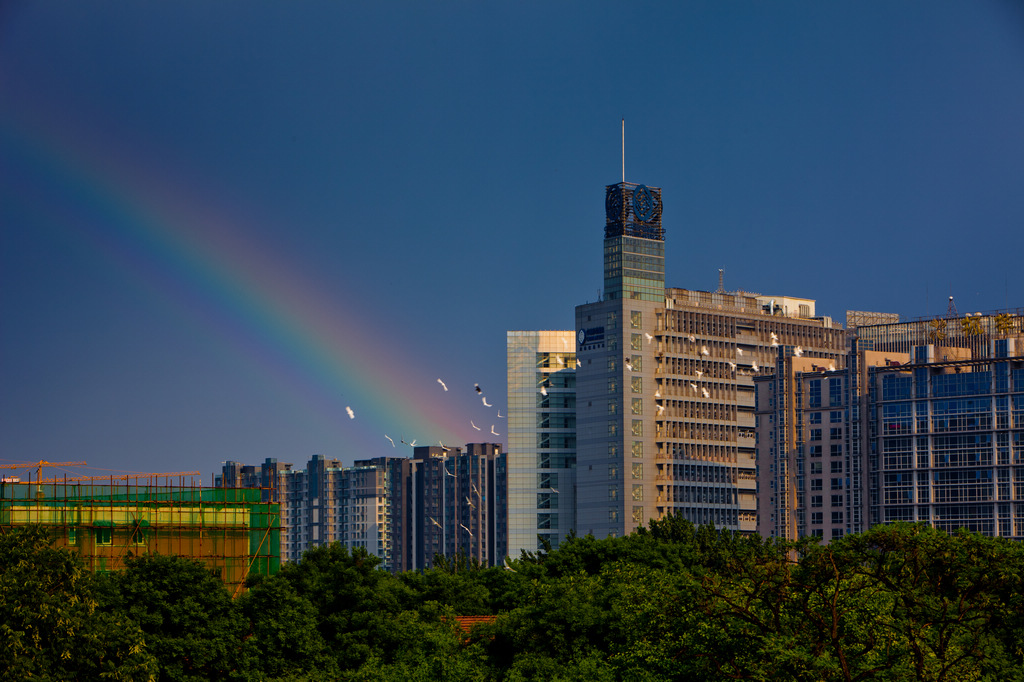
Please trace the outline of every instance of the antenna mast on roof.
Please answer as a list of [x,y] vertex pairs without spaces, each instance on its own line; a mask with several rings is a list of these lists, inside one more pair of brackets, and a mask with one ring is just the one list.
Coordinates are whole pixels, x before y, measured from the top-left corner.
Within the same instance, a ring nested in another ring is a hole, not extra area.
[[719,270],[719,282],[718,289],[716,293],[722,294],[726,293],[724,287],[724,271],[721,267]]
[[622,119],[622,182],[625,183],[624,159],[624,116]]

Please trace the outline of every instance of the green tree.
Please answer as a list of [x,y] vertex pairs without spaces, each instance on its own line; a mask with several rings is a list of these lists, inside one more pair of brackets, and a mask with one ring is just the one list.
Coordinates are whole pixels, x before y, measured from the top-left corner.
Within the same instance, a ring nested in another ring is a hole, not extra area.
[[145,646],[142,632],[122,615],[96,613],[97,602],[92,577],[75,553],[53,546],[52,539],[42,527],[0,528],[0,680],[47,679],[60,680],[83,679],[154,679],[157,667],[155,659]]
[[161,680],[187,681],[236,679],[243,675],[238,666],[239,654],[246,624],[239,609],[216,572],[193,559],[161,555],[145,555],[127,559],[125,570],[104,576],[102,595],[104,610],[112,614],[124,614],[136,622],[145,634],[147,646],[159,660]]

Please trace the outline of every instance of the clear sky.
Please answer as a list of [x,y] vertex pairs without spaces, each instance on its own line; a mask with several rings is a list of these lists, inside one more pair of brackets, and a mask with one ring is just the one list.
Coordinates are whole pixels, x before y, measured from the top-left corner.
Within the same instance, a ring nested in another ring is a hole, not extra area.
[[1020,2],[478,2],[64,2],[0,1],[0,461],[88,461],[76,473],[215,471],[229,458],[253,464],[271,456],[302,466],[315,452],[344,460],[412,452],[400,442],[461,444],[505,437],[505,330],[570,329],[575,305],[597,299],[602,285],[603,187],[621,180],[620,118],[626,118],[625,179],[663,188],[668,285],[714,291],[723,267],[726,289],[815,298],[818,313],[843,321],[847,309],[896,312],[909,318],[943,313],[951,293],[961,312],[1024,307],[1024,3]]

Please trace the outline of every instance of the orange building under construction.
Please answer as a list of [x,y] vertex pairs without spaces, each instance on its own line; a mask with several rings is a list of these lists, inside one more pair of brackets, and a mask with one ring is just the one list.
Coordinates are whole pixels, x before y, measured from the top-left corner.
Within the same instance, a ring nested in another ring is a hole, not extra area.
[[0,528],[36,524],[50,530],[56,545],[70,548],[79,554],[89,569],[97,571],[122,570],[126,557],[149,553],[195,558],[216,570],[230,591],[236,595],[242,591],[246,577],[251,574],[268,575],[276,573],[280,565],[280,535],[279,504],[263,501],[261,489],[223,488],[205,488],[193,485],[159,485],[132,483],[24,483],[7,479],[0,483]]

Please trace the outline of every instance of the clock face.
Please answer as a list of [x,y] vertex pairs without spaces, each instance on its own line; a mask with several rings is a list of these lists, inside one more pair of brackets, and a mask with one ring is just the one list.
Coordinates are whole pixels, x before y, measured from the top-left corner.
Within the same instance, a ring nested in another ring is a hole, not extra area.
[[633,213],[640,222],[650,222],[655,216],[657,205],[657,201],[648,188],[644,185],[640,185],[633,191]]
[[577,338],[579,345],[583,345],[586,339],[586,333],[584,329],[580,329],[577,334]]

